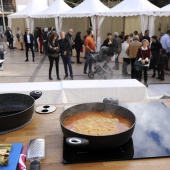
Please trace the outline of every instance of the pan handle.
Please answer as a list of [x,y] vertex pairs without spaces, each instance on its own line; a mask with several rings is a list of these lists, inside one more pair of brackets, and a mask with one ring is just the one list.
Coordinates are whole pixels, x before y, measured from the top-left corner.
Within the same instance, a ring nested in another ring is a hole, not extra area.
[[30,170],[40,170],[40,161],[36,160],[33,160],[30,164]]
[[41,97],[42,93],[41,91],[36,90],[31,92],[30,91],[30,96],[34,98],[35,100]]
[[109,97],[107,97],[103,99],[103,103],[107,103],[117,105],[119,105],[119,100],[115,98],[111,97],[113,98]]
[[66,142],[69,146],[76,147],[81,147],[88,146],[89,145],[89,141],[87,139],[75,137],[68,137],[67,139],[66,137]]

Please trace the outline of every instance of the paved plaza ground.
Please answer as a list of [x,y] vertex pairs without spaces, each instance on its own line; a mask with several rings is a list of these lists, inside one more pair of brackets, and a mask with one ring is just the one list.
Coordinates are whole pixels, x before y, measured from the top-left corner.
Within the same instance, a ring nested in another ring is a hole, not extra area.
[[[48,57],[38,52],[35,53],[35,62],[32,61],[31,51],[30,53],[29,51],[29,62],[25,62],[25,50],[21,52],[18,48],[13,50],[7,50],[5,56],[4,66],[4,70],[0,72],[0,82],[3,83],[10,83],[31,82],[51,82],[58,81],[56,77],[55,68],[54,66],[52,74],[53,79],[52,81],[48,79],[48,75],[49,63]],[[151,69],[148,73],[148,85],[149,83],[148,91],[149,95],[151,95],[150,97],[166,95],[170,95],[169,85],[170,81],[170,72],[166,71],[165,74],[165,80],[161,81],[155,78],[152,78],[152,71]],[[88,76],[83,74],[83,70],[85,61],[83,58],[81,58],[82,64],[77,64],[76,61],[76,57],[72,57],[72,60],[76,63],[72,64],[74,76],[74,80],[70,80],[72,81],[77,80],[89,80]],[[130,75],[129,77],[122,77],[122,74],[121,70],[122,66],[122,61],[120,56],[120,65],[119,70],[114,70],[114,74],[112,79],[130,79]],[[59,68],[60,70],[60,78],[63,79],[65,74],[64,73],[64,69],[62,59],[60,58]],[[100,76],[96,75],[94,77],[95,80],[99,79],[98,80],[102,79]],[[109,62],[110,67],[114,66],[114,62]],[[130,72],[130,66],[128,66],[129,74]]]

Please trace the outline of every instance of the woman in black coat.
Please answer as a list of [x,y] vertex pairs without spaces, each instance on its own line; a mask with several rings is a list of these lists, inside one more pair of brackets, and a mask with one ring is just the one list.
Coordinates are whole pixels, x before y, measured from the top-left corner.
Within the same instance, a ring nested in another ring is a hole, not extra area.
[[[157,40],[157,36],[152,36],[151,50],[152,56],[150,66],[151,69],[153,69],[153,73],[152,77],[155,77],[156,75],[156,69],[158,71],[156,67],[157,65],[158,59],[159,61],[160,53],[160,49],[162,49],[162,47],[161,43]],[[159,75],[159,72],[158,73]]]
[[83,47],[82,48],[83,42],[83,40],[81,38],[81,32],[77,32],[75,39],[75,47],[77,55],[77,63],[80,64],[83,62],[80,62],[80,52]]
[[56,69],[56,71],[57,79],[60,80],[59,73],[59,58],[60,48],[58,40],[58,35],[56,33],[52,33],[49,38],[48,45],[48,57],[50,62],[49,73],[49,80],[53,80],[51,76],[51,74],[53,66],[54,61],[55,61]]

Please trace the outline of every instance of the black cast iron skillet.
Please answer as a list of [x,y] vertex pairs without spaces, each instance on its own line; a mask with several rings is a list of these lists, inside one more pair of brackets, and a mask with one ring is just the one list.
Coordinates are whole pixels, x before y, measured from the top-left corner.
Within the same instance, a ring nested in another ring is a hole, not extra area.
[[[135,126],[136,119],[134,114],[130,111],[127,109],[123,107],[111,104],[105,103],[84,103],[86,104],[81,104],[71,107],[66,110],[61,114],[60,119],[61,128],[63,133],[66,138],[66,141],[68,145],[76,147],[87,147],[91,149],[105,149],[114,148],[120,146],[128,141],[131,137],[133,133]],[[132,125],[128,130],[121,133],[110,135],[100,136],[96,136],[88,135],[77,133],[66,128],[63,124],[66,119],[76,114],[83,112],[84,111],[103,111],[120,115],[132,123]]]
[[24,126],[29,123],[32,119],[33,111],[34,113],[34,108],[35,100],[39,98],[42,94],[42,92],[38,91],[32,91],[31,93],[30,91],[30,96],[28,95],[17,93],[8,93],[0,94],[0,134],[2,134],[10,132],[20,128]]

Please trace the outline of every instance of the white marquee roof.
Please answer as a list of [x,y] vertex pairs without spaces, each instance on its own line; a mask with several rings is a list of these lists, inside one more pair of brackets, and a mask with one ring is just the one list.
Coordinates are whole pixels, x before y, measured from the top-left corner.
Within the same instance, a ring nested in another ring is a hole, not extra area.
[[155,15],[156,10],[157,11],[159,11],[160,8],[159,8],[151,3],[147,0],[125,0],[123,1],[114,7],[109,10],[105,12],[100,14],[102,16],[109,16],[120,17],[129,16],[146,15]]
[[63,11],[67,11],[71,9],[73,9],[65,3],[64,0],[55,0],[48,8],[36,14],[31,16],[31,17],[36,18],[51,18],[58,17],[60,13],[65,12]]
[[72,9],[68,11],[63,12],[60,16],[63,18],[70,18],[77,17],[75,18],[84,17],[90,17],[96,15],[101,12],[103,12],[109,9],[108,7],[103,4],[103,3],[99,1],[101,0],[86,0],[84,1],[80,4]]
[[162,11],[169,11],[170,9],[170,4],[169,4],[165,6],[160,9]]
[[159,17],[160,16],[170,16],[170,4],[169,4],[165,6],[160,9]]
[[32,2],[27,5],[24,9],[18,12],[8,15],[8,18],[25,18],[30,17],[30,16],[39,12],[45,9],[46,8],[48,7],[40,4],[38,0],[33,0]]

